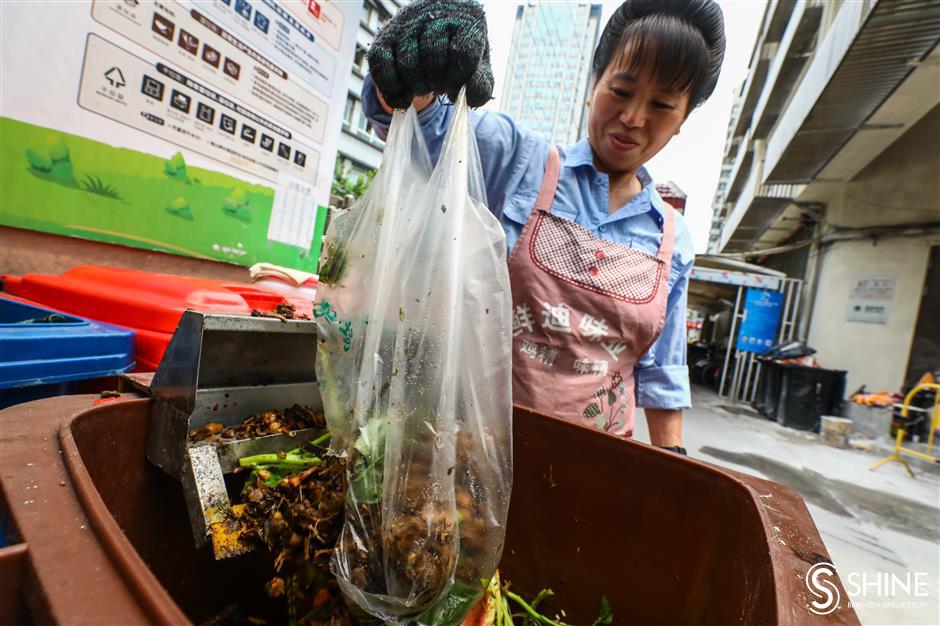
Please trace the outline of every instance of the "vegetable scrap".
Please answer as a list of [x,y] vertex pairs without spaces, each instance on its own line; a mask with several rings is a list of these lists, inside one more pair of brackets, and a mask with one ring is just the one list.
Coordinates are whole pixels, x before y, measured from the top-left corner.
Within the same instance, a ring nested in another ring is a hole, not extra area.
[[327,251],[326,258],[320,268],[319,279],[320,282],[327,285],[335,285],[343,278],[346,272],[347,260],[346,250],[344,244],[331,241],[327,243]]
[[326,423],[324,413],[296,404],[281,411],[264,411],[248,417],[239,426],[226,428],[221,422],[211,422],[189,432],[189,439],[191,443],[210,442],[235,439],[240,440],[282,433],[289,433],[296,430],[315,428],[325,428]]
[[[498,570],[489,582],[484,600],[473,611],[463,626],[513,626],[519,622],[524,626],[535,626],[539,624],[547,626],[571,626],[560,620],[561,616],[550,617],[539,611],[540,604],[555,594],[550,588],[542,589],[530,602],[511,590],[511,582],[501,581]],[[597,616],[590,626],[613,624],[613,612],[606,597],[602,597]],[[513,604],[517,610],[513,612]],[[565,611],[561,611],[563,617]]]
[[285,598],[289,624],[316,626],[351,626],[354,622],[345,604],[336,581],[329,568],[329,562],[343,522],[343,512],[346,493],[344,460],[324,454],[326,450],[321,447],[330,436],[326,435],[285,454],[264,454],[240,459],[240,466],[253,469],[241,495],[245,508],[239,519],[247,530],[246,538],[264,545],[274,558],[274,576],[265,584],[266,593],[273,598]]
[[[241,502],[231,508],[242,529],[241,538],[265,546],[273,558],[274,576],[264,585],[267,596],[285,601],[289,624],[301,626],[353,626],[359,622],[344,600],[329,563],[341,532],[347,499],[346,460],[329,455],[325,445],[331,436],[327,433],[290,452],[260,454],[242,458],[238,465],[252,471],[242,491]],[[446,534],[456,532],[457,525],[441,512],[425,507],[397,519],[392,525],[388,545],[392,562],[417,589],[432,590],[453,567],[456,554]],[[551,617],[540,612],[540,603],[554,594],[550,589],[543,589],[530,602],[510,589],[511,585],[496,573],[490,581],[483,581],[484,598],[477,603],[481,588],[455,583],[434,614],[433,624],[457,624],[466,612],[461,626],[568,626],[558,614]],[[368,479],[351,488],[364,490],[362,495],[373,503],[359,505],[364,509],[379,505],[384,431],[379,420],[374,420],[372,430],[358,441],[359,465],[353,476],[368,475]],[[481,529],[465,528],[478,517],[471,491],[466,486],[458,491],[458,515],[462,540],[480,540]],[[613,614],[606,598],[602,599],[597,619],[590,626],[613,623]],[[370,555],[362,554],[360,576],[370,576]],[[377,509],[362,518],[379,521],[381,513]],[[412,496],[423,488],[421,481],[415,481]]]
[[288,319],[310,320],[310,317],[305,314],[298,314],[295,309],[294,305],[287,303],[281,303],[276,306],[275,312],[283,316]]
[[252,309],[251,314],[252,317],[269,317],[279,319],[285,322],[289,320],[310,320],[310,317],[305,314],[298,314],[293,304],[285,303],[277,304],[274,310],[268,311],[263,311],[259,309]]

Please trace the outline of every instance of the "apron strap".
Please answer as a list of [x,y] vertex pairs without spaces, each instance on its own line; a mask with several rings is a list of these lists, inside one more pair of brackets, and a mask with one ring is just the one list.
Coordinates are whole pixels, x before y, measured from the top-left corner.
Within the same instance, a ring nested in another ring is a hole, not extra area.
[[554,198],[560,171],[560,159],[557,147],[551,146],[549,150],[543,181],[536,200],[534,211],[540,211],[549,212]]

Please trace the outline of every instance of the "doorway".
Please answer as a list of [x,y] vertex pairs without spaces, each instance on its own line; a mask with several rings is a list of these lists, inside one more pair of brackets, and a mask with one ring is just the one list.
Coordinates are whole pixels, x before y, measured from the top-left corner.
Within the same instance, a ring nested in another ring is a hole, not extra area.
[[940,372],[940,245],[934,245],[931,249],[921,301],[905,378],[905,388],[910,388],[927,372]]

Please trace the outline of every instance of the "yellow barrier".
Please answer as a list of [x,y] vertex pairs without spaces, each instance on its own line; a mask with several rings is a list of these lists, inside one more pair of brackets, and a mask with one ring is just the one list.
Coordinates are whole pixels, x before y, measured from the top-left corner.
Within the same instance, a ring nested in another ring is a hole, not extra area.
[[[901,463],[911,477],[915,477],[907,461],[900,455],[906,455],[940,464],[940,458],[931,454],[936,430],[940,428],[940,393],[937,393],[933,408],[928,438],[926,453],[902,447],[905,432],[902,427],[898,426],[895,447],[892,455],[878,461],[869,468],[872,472],[884,464],[893,461]],[[901,415],[904,420],[909,416],[910,403],[917,394],[926,390],[940,391],[940,384],[926,383],[917,386],[908,393],[904,400]]]

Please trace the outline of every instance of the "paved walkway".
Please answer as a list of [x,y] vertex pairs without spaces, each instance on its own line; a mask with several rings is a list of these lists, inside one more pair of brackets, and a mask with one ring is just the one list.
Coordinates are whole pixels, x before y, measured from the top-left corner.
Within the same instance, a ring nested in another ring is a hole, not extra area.
[[[940,475],[916,470],[916,479],[909,478],[901,465],[891,462],[873,473],[867,468],[883,454],[833,448],[820,443],[814,434],[786,428],[765,419],[745,405],[734,405],[704,388],[693,389],[693,409],[686,414],[683,431],[684,443],[691,456],[769,479],[793,488],[802,495],[850,595],[855,587],[850,581],[867,584],[866,593],[852,598],[863,625],[940,624],[940,507]],[[639,418],[635,435],[639,441],[648,441],[645,420]],[[917,582],[926,595],[917,595]]]

